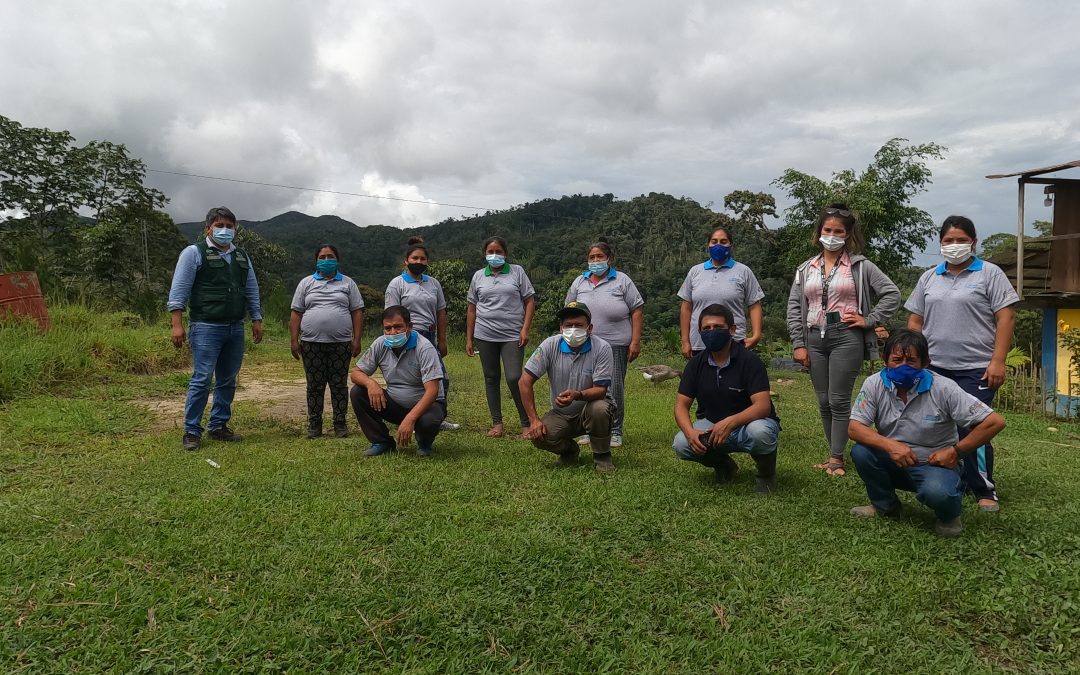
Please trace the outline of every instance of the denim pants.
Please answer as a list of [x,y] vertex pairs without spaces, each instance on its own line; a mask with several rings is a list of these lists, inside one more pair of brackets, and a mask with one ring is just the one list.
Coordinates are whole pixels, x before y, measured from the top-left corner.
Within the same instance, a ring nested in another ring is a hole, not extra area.
[[962,510],[961,478],[959,470],[924,464],[918,464],[905,468],[898,467],[886,452],[860,444],[855,444],[851,451],[852,459],[860,476],[864,483],[871,503],[880,511],[887,512],[895,510],[899,504],[895,489],[915,492],[917,500],[934,511],[939,521],[949,521],[959,516]]
[[201,422],[213,382],[214,396],[208,427],[211,431],[224,427],[231,417],[231,407],[235,394],[237,375],[241,365],[245,349],[244,321],[228,323],[214,323],[190,322],[188,329],[188,339],[192,352],[193,370],[186,399],[184,427],[185,433],[201,436],[203,429]]
[[[680,431],[672,441],[676,456],[680,459],[697,462],[709,467],[716,468],[722,465],[723,456],[735,452],[744,452],[753,455],[762,455],[776,452],[778,445],[779,424],[773,418],[763,418],[751,422],[732,431],[722,446],[716,447],[707,447],[706,454],[698,455],[694,453],[685,435]],[[701,431],[707,431],[716,423],[704,418],[693,421],[694,428]]]
[[[998,500],[995,484],[993,480],[994,450],[992,443],[987,443],[961,458],[960,469],[964,487],[972,492],[976,499],[989,499]],[[972,395],[988,406],[992,404],[996,391],[989,388],[981,378],[986,369],[964,370],[949,370],[931,365],[930,370],[953,380],[967,393]],[[970,428],[958,428],[959,439],[965,438],[970,432]]]

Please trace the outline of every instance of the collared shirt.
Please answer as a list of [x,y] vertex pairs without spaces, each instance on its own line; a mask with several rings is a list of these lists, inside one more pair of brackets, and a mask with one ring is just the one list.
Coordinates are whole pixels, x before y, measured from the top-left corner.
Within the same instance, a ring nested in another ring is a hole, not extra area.
[[957,428],[977,425],[993,412],[991,408],[963,390],[951,379],[924,370],[918,383],[908,394],[907,403],[900,398],[894,385],[886,376],[884,369],[878,374],[867,377],[853,404],[851,419],[867,426],[875,426],[879,434],[907,445],[912,448],[920,463],[926,463],[930,454],[939,449],[948,447],[958,442]]
[[443,368],[438,351],[427,339],[412,330],[405,346],[397,353],[385,343],[385,336],[377,337],[356,362],[356,367],[369,376],[373,375],[376,369],[380,369],[387,384],[386,391],[388,396],[398,404],[410,408],[416,405],[425,393],[424,383],[435,380],[439,380],[439,392],[436,400],[445,400],[445,391],[443,379]]
[[394,277],[387,285],[384,298],[384,307],[399,305],[407,308],[410,312],[412,324],[415,329],[427,332],[435,332],[438,312],[446,309],[447,304],[443,290],[438,280],[425,274],[418,280],[412,277],[406,270]]
[[587,305],[592,315],[593,336],[600,337],[612,345],[621,346],[629,345],[632,335],[631,312],[644,305],[644,301],[631,278],[610,266],[608,271],[598,283],[593,283],[590,272],[586,271],[574,280],[567,293],[565,303],[580,301]]
[[364,303],[357,285],[353,280],[339,272],[329,278],[323,277],[318,271],[312,275],[305,277],[297,284],[291,304],[291,309],[302,314],[300,327],[302,340],[310,342],[329,343],[351,342],[352,337],[352,312],[364,308]]
[[1019,302],[1018,296],[1005,274],[998,266],[975,257],[966,269],[955,275],[949,272],[945,262],[924,272],[905,304],[906,309],[923,317],[922,331],[929,344],[931,362],[936,366],[952,370],[966,370],[986,368],[992,356],[997,328],[995,315],[997,311]]
[[[726,362],[717,366],[710,352],[702,351],[687,362],[680,380],[678,393],[698,401],[698,413],[714,423],[743,411],[752,405],[751,396],[758,393],[770,391],[767,369],[759,357],[739,343],[733,342]],[[770,417],[778,421],[775,409],[770,403]]]
[[706,349],[698,334],[698,321],[702,309],[714,303],[723,305],[732,311],[736,324],[733,339],[744,340],[747,333],[747,307],[760,302],[765,296],[754,273],[746,266],[729,257],[725,262],[717,266],[712,259],[691,268],[678,292],[678,298],[691,303],[692,311],[689,333],[692,349],[697,351]]
[[487,265],[474,273],[468,292],[467,302],[476,306],[476,319],[473,338],[494,342],[516,341],[524,324],[524,301],[536,293],[522,266],[506,263],[496,275]]
[[552,409],[559,414],[570,417],[576,416],[583,410],[587,402],[581,399],[561,408],[555,405],[555,399],[558,394],[568,389],[582,390],[597,386],[609,387],[605,397],[613,401],[610,386],[613,374],[613,357],[611,347],[605,340],[592,335],[578,351],[572,350],[559,334],[547,338],[535,349],[523,368],[537,379],[548,374]]
[[[179,257],[174,271],[167,306],[168,311],[184,310],[190,297],[196,275],[202,264],[202,255],[195,244],[185,247]],[[248,274],[245,283],[245,296],[247,301],[249,315],[252,320],[262,320],[259,287],[251,257],[247,255],[248,263]],[[233,260],[233,251],[237,248],[231,243],[226,251],[218,250],[223,260],[231,266]],[[207,246],[214,247],[214,243],[210,237],[206,237]]]
[[[826,312],[838,312],[842,315],[847,310],[858,313],[858,298],[850,255],[845,251],[827,277],[823,276],[824,264],[823,254],[811,260],[805,279],[804,290],[807,301],[808,314],[807,325],[820,329],[826,325]],[[828,283],[827,306],[822,308],[822,289],[826,279]]]

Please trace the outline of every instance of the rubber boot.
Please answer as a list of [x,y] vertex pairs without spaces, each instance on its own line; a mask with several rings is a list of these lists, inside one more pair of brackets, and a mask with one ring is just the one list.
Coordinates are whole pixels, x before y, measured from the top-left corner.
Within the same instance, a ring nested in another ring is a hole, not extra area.
[[772,494],[776,489],[777,484],[776,479],[776,464],[777,456],[775,451],[767,454],[753,454],[752,457],[757,467],[757,474],[755,478],[754,493],[766,496]]

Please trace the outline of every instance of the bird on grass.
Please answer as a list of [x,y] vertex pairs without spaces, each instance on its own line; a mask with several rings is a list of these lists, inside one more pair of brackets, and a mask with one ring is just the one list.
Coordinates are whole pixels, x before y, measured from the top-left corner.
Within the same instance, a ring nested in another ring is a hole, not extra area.
[[670,379],[681,377],[682,371],[676,370],[666,365],[641,366],[636,368],[641,373],[645,380],[655,384]]

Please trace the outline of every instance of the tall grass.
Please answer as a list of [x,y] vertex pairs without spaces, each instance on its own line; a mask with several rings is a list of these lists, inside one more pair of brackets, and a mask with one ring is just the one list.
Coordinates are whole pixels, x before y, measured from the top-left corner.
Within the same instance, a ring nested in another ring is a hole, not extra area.
[[6,321],[0,324],[0,402],[58,389],[67,384],[86,383],[87,378],[106,379],[116,373],[147,374],[184,366],[190,363],[190,350],[174,348],[169,339],[169,331],[164,323],[148,324],[138,316],[130,313],[103,313],[82,305],[58,305],[50,308],[51,326],[46,332],[39,332],[35,324],[25,321]]

